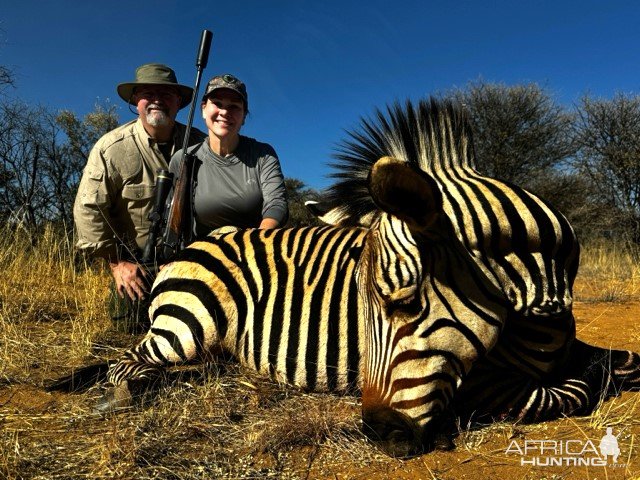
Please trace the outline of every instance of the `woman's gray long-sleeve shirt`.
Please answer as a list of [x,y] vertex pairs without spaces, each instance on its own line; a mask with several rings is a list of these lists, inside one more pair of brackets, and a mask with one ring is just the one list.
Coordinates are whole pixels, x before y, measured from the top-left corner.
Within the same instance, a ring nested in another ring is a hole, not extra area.
[[[223,157],[212,151],[207,140],[189,149],[195,156],[193,201],[196,238],[206,235],[213,229],[229,225],[244,228],[254,228],[259,226],[262,219],[268,217],[277,220],[281,226],[288,220],[288,208],[285,185],[279,161],[275,151],[269,144],[259,142],[252,138],[240,136],[240,141],[234,153]],[[174,153],[170,163],[170,171],[177,176],[182,152]]]

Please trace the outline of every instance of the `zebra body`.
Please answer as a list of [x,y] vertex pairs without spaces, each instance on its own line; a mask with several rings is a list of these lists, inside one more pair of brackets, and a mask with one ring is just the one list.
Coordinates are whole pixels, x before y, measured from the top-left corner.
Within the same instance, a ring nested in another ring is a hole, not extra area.
[[[366,232],[363,228],[341,229],[329,227],[307,227],[298,229],[248,230],[210,236],[191,245],[179,254],[178,258],[159,273],[153,288],[150,315],[154,322],[145,339],[127,355],[132,362],[123,362],[111,369],[108,379],[115,384],[133,376],[131,369],[136,367],[153,374],[154,366],[178,363],[200,357],[213,348],[219,347],[232,354],[244,365],[278,379],[310,390],[344,392],[357,389],[360,376],[364,336],[362,317],[357,314],[359,308],[354,272]],[[327,287],[335,284],[342,287],[336,290]]]
[[338,153],[338,181],[329,191],[328,202],[335,207],[321,217],[335,226],[262,231],[250,230],[212,235],[189,246],[157,276],[152,292],[151,330],[139,345],[128,351],[107,373],[113,388],[157,375],[163,367],[202,356],[216,346],[232,352],[245,365],[307,389],[335,391],[361,390],[364,427],[393,453],[403,455],[427,447],[452,408],[460,415],[521,418],[530,421],[589,411],[613,386],[637,389],[640,385],[640,356],[631,352],[605,351],[577,341],[572,311],[572,286],[578,267],[579,245],[568,220],[539,198],[515,186],[482,176],[473,168],[473,148],[468,124],[462,112],[451,104],[432,101],[388,110],[366,121]]

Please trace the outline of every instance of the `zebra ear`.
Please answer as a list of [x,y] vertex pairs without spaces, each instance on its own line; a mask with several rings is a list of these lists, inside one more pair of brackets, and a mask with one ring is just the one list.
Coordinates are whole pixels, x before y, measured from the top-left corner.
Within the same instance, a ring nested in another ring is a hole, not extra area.
[[369,177],[369,190],[373,200],[382,210],[399,218],[408,224],[411,229],[423,230],[430,227],[436,220],[442,209],[442,198],[441,193],[436,183],[429,175],[410,164],[390,157],[382,157],[372,167]]

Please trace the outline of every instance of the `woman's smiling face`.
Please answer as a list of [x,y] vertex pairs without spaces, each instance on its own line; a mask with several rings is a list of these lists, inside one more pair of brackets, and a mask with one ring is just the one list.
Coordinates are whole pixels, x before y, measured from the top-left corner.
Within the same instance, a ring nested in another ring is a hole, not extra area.
[[202,105],[202,114],[209,132],[220,139],[231,138],[238,135],[245,119],[246,114],[242,97],[236,92],[232,90],[222,88],[214,91],[206,100]]

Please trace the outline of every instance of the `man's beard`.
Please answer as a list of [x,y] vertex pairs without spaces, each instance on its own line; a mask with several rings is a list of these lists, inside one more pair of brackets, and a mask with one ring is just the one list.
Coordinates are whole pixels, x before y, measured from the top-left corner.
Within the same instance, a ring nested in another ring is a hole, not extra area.
[[169,126],[171,121],[168,115],[164,111],[156,109],[150,110],[148,108],[146,115],[146,120],[148,124],[154,127]]

